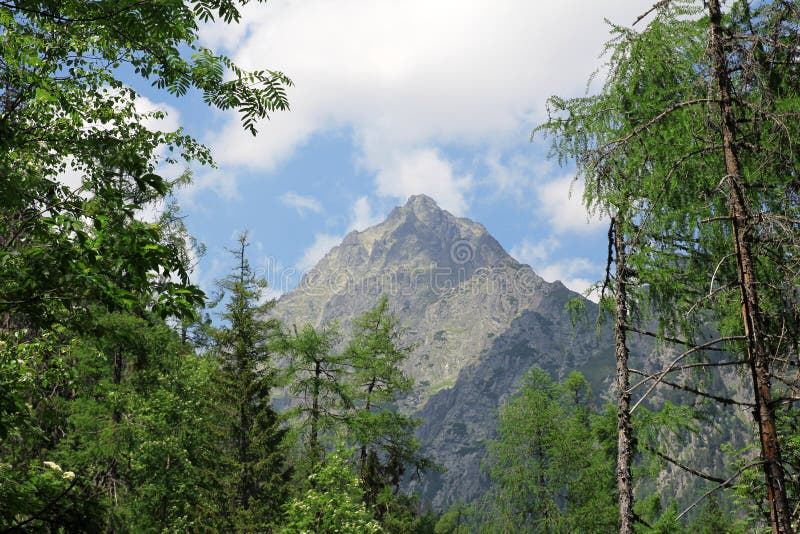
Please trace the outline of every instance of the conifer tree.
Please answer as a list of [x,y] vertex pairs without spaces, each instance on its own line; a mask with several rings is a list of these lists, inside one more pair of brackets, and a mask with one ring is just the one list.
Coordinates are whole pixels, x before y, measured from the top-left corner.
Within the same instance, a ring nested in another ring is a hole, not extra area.
[[246,232],[238,238],[238,247],[231,251],[236,263],[232,273],[218,283],[221,298],[226,298],[224,311],[219,314],[224,324],[213,333],[214,353],[219,362],[220,370],[217,388],[218,418],[225,474],[222,478],[225,514],[229,520],[229,528],[246,531],[266,528],[276,521],[287,495],[287,483],[290,477],[282,441],[286,431],[278,414],[272,405],[271,391],[275,384],[277,371],[273,359],[273,350],[280,328],[278,321],[264,317],[267,310],[275,304],[272,300],[260,303],[267,285],[252,269],[246,254],[248,240]]
[[[795,51],[800,36],[797,30],[798,10],[793,2],[736,2],[724,14],[719,2],[673,1],[657,3],[646,15],[653,18],[641,32],[615,27],[619,39],[611,44],[610,78],[599,98],[568,102],[552,101],[568,112],[594,110],[569,131],[575,152],[592,201],[609,202],[615,190],[627,198],[631,234],[647,247],[629,250],[629,260],[639,283],[645,285],[663,326],[673,326],[686,350],[664,369],[645,378],[652,382],[645,396],[658,384],[667,384],[666,376],[679,370],[688,358],[723,349],[732,354],[731,362],[693,362],[692,366],[742,364],[748,371],[761,452],[766,496],[773,532],[791,532],[791,512],[780,431],[776,424],[782,404],[775,401],[775,381],[792,386],[797,378],[775,373],[789,361],[797,344],[796,265],[798,206],[794,176],[796,172],[798,67]],[[701,340],[696,326],[710,320],[722,335],[714,340]],[[620,161],[624,172],[612,172]],[[711,400],[715,396],[695,390]],[[736,402],[715,397],[729,405]]]
[[388,299],[384,294],[371,310],[354,320],[352,337],[343,354],[352,371],[348,377],[352,406],[346,422],[352,438],[358,447],[358,461],[361,482],[368,506],[377,506],[378,519],[382,518],[388,507],[388,500],[399,491],[400,481],[410,466],[417,474],[435,466],[432,461],[418,452],[419,445],[414,437],[414,430],[419,421],[399,412],[390,404],[401,395],[409,391],[413,381],[401,368],[413,347],[401,344],[402,331],[397,318],[389,309]]
[[500,412],[498,426],[498,439],[490,441],[487,467],[493,486],[486,496],[482,532],[610,532],[617,526],[612,464],[604,451],[605,444],[601,443],[599,428],[605,422],[590,406],[591,394],[586,380],[578,372],[573,372],[560,384],[555,382],[541,369],[534,367],[524,375],[518,388]]
[[295,326],[292,333],[283,335],[280,345],[282,353],[288,358],[289,391],[300,403],[290,411],[298,418],[301,431],[306,435],[304,444],[302,475],[312,474],[325,456],[324,433],[342,423],[345,410],[351,405],[345,382],[345,361],[341,354],[333,352],[339,338],[336,324],[329,324],[317,329],[307,324],[299,332]]

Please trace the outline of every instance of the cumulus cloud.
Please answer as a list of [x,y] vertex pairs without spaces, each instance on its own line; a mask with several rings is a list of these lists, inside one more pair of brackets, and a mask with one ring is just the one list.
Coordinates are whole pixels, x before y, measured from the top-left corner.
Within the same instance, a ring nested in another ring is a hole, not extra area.
[[589,233],[597,231],[608,224],[605,218],[589,214],[583,203],[584,186],[582,182],[576,181],[570,176],[557,179],[547,182],[536,188],[539,204],[539,210],[546,218],[555,232],[561,234],[570,232],[577,233]]
[[151,130],[157,130],[170,132],[176,130],[181,126],[180,121],[180,115],[177,109],[163,102],[155,102],[145,96],[137,95],[134,102],[137,112],[144,114],[150,114],[158,111],[164,114],[163,118],[148,117],[141,123],[147,128]]
[[[340,244],[345,234],[317,233],[311,245],[304,251],[302,256],[297,262],[295,266],[299,272],[307,272],[334,247]],[[380,222],[383,218],[378,214],[374,213],[367,196],[362,196],[355,200],[350,212],[350,221],[345,232],[361,231]]]
[[338,245],[342,241],[342,236],[323,233],[319,233],[314,236],[314,241],[304,252],[302,256],[298,261],[296,265],[297,269],[301,272],[306,272],[312,269],[333,247]]
[[280,196],[280,200],[284,205],[295,208],[299,214],[303,215],[307,210],[315,213],[321,213],[323,210],[321,203],[315,198],[308,196],[304,196],[292,191],[289,191]]
[[[203,42],[228,49],[241,66],[257,69],[272,68],[286,71],[297,85],[288,92],[293,110],[276,114],[255,139],[242,131],[237,117],[231,115],[228,124],[209,138],[221,163],[271,170],[317,133],[338,129],[350,131],[361,159],[376,176],[376,190],[391,196],[420,183],[386,184],[387,176],[398,175],[398,157],[418,154],[420,148],[446,145],[495,146],[518,142],[543,115],[545,100],[552,94],[580,94],[588,75],[601,65],[598,54],[609,35],[603,17],[627,24],[651,4],[652,0],[598,0],[589,4],[582,0],[543,3],[520,0],[503,2],[475,1],[466,5],[455,0],[394,2],[389,0],[276,0],[267,4],[253,3],[244,8],[243,24],[229,28],[213,24],[202,27]],[[463,212],[469,195],[452,193],[452,174],[433,175],[428,191],[415,190],[411,193],[448,191],[439,201]]]
[[373,213],[369,200],[365,195],[357,199],[353,206],[351,216],[351,221],[348,227],[348,232],[354,230],[361,231],[380,222],[382,218],[377,214]]
[[558,241],[552,238],[535,242],[525,239],[520,243],[512,247],[510,252],[511,256],[515,258],[522,263],[532,266],[536,266],[545,261],[547,261],[551,254],[558,246]]
[[[600,280],[603,274],[602,266],[596,264],[585,258],[567,258],[545,265],[537,272],[542,278],[548,281],[554,281],[559,280],[567,287],[576,292],[583,294],[595,283]],[[596,300],[596,296],[588,295],[592,300]]]
[[236,175],[230,172],[222,172],[217,169],[207,168],[203,168],[193,174],[191,182],[178,190],[178,197],[181,204],[195,208],[204,208],[196,202],[196,198],[199,193],[206,190],[212,191],[219,197],[226,200],[238,199],[240,197]]
[[457,176],[454,172],[452,165],[434,149],[421,149],[395,155],[384,168],[379,170],[376,177],[377,193],[382,196],[392,197],[404,201],[411,195],[423,193],[433,198],[443,208],[457,215],[463,214],[467,206],[467,196],[473,180],[470,176]]
[[[549,238],[535,242],[525,239],[511,249],[511,255],[523,263],[530,265],[536,273],[548,282],[560,281],[568,288],[578,293],[585,295],[587,290],[602,278],[604,271],[602,266],[586,258],[579,257],[553,258],[554,254],[559,248],[561,243],[554,238]],[[590,300],[597,301],[599,297],[594,291],[587,295]]]

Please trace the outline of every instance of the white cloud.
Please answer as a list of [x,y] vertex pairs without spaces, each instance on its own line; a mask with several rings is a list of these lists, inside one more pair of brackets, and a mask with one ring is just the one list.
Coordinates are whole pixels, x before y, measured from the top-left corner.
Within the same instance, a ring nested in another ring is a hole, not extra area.
[[[561,242],[555,238],[551,237],[537,242],[532,242],[526,239],[511,248],[511,255],[523,263],[530,265],[537,274],[547,281],[552,282],[558,280],[570,289],[578,293],[583,294],[592,286],[601,279],[604,274],[603,266],[597,264],[586,258],[575,257],[559,258],[554,258],[554,253],[560,248]],[[587,297],[595,302],[599,299],[597,293],[593,292]]]
[[156,130],[170,132],[177,130],[180,126],[180,114],[177,109],[162,102],[157,103],[141,95],[137,95],[134,101],[135,108],[139,113],[146,114],[150,114],[157,111],[164,113],[164,118],[149,117],[142,122],[142,125],[151,130]]
[[347,231],[358,230],[356,231],[361,231],[380,222],[382,217],[372,212],[372,209],[368,199],[365,195],[357,199],[353,206],[351,217],[351,221]]
[[303,215],[307,210],[315,213],[321,213],[323,210],[321,203],[314,198],[308,196],[304,196],[292,191],[289,191],[280,196],[280,200],[284,205],[295,208],[299,214]]
[[[226,47],[243,67],[256,69],[271,68],[286,71],[297,85],[288,91],[292,111],[275,114],[256,139],[241,130],[238,117],[231,114],[228,124],[209,138],[220,162],[270,171],[316,133],[338,129],[350,131],[366,167],[380,176],[397,173],[397,157],[415,153],[419,148],[447,144],[500,146],[519,142],[544,115],[544,101],[552,94],[581,94],[588,76],[602,64],[598,56],[609,33],[603,18],[630,24],[653,0],[576,0],[544,3],[521,0],[498,2],[479,0],[465,4],[456,0],[395,2],[391,0],[276,0],[267,4],[253,3],[244,8],[243,23],[232,28],[214,25],[204,27],[201,34],[208,45]],[[464,211],[467,196],[454,196],[451,206]],[[378,191],[402,189],[377,180]]]
[[467,206],[467,196],[473,181],[470,176],[455,176],[451,163],[441,157],[437,151],[432,149],[419,149],[395,155],[386,167],[379,170],[376,177],[377,193],[382,196],[392,197],[404,201],[411,195],[423,193],[433,198],[443,208],[457,215],[463,214]]
[[582,181],[575,181],[572,177],[568,176],[545,183],[535,189],[539,202],[539,211],[545,216],[555,232],[561,234],[570,232],[577,233],[592,233],[605,226],[608,222],[605,218],[589,214],[583,203],[584,187]]
[[237,178],[235,174],[228,172],[222,172],[217,169],[203,168],[199,171],[192,175],[192,181],[178,190],[178,197],[180,204],[197,208],[201,208],[196,201],[196,196],[202,191],[207,190],[211,190],[221,198],[227,200],[237,199],[240,197],[237,185]]
[[512,247],[510,253],[512,257],[523,263],[533,266],[539,265],[543,262],[547,261],[551,254],[558,246],[558,241],[552,238],[548,238],[534,243],[525,238],[522,243]]
[[[536,272],[544,279],[548,281],[554,281],[559,280],[568,288],[578,293],[583,294],[594,284],[601,280],[603,275],[603,267],[592,262],[585,258],[566,258],[547,265]],[[589,300],[597,301],[599,297],[595,291],[588,295]]]
[[[313,268],[332,248],[340,244],[345,236],[341,234],[317,233],[314,237],[314,241],[304,252],[300,260],[296,263],[295,268],[300,272],[306,272]],[[350,215],[350,221],[345,232],[355,231],[361,231],[378,223],[383,219],[380,215],[373,213],[369,200],[366,196],[362,196],[355,201],[352,207]]]
[[330,250],[341,242],[342,238],[341,236],[323,233],[319,233],[314,236],[314,242],[304,251],[303,255],[297,263],[296,268],[301,272],[306,272],[312,269]]

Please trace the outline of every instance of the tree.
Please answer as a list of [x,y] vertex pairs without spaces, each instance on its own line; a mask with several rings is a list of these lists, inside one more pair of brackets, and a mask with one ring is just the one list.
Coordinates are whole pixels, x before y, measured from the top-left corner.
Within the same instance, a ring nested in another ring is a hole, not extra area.
[[300,425],[307,433],[306,450],[307,472],[312,474],[324,456],[323,431],[330,428],[336,420],[341,422],[344,416],[342,412],[350,407],[350,403],[345,382],[345,361],[341,354],[335,354],[333,350],[340,337],[335,324],[326,325],[318,330],[307,324],[299,332],[295,327],[293,333],[285,334],[280,342],[281,352],[287,356],[289,364],[288,374],[290,382],[289,387],[290,394],[299,400],[299,404],[291,410],[300,418]]
[[[571,138],[592,200],[606,203],[620,197],[631,210],[627,213],[632,239],[650,235],[648,247],[628,254],[639,282],[646,285],[664,322],[692,334],[691,323],[680,316],[711,318],[722,335],[713,342],[693,343],[690,334],[680,341],[688,347],[678,360],[648,378],[658,385],[685,357],[723,348],[737,356],[749,372],[759,436],[766,493],[774,532],[791,532],[790,508],[775,412],[781,406],[774,401],[775,362],[784,362],[796,338],[796,198],[794,172],[797,136],[797,57],[790,52],[798,41],[796,6],[782,2],[734,3],[729,13],[723,14],[718,1],[706,3],[673,1],[658,3],[650,12],[656,16],[641,33],[615,28],[621,38],[612,44],[611,75],[593,110],[604,118],[577,122],[589,130]],[[585,100],[560,106],[569,113],[591,109]],[[783,376],[779,380],[792,384],[794,379]]]
[[617,527],[612,465],[605,453],[594,426],[601,421],[589,407],[590,391],[585,379],[577,372],[572,373],[562,384],[554,383],[544,371],[534,366],[523,378],[518,388],[505,406],[501,409],[498,424],[498,438],[489,443],[487,468],[494,487],[487,496],[486,520],[481,531],[494,532],[520,531],[531,532],[607,532]]
[[[234,0],[155,2],[12,0],[0,3],[0,297],[0,334],[16,339],[14,348],[2,346],[0,373],[0,450],[4,460],[14,457],[2,480],[35,481],[32,447],[39,443],[55,446],[54,438],[94,441],[90,436],[77,436],[85,422],[66,425],[53,416],[80,410],[81,402],[97,401],[98,412],[111,417],[112,429],[127,428],[128,373],[147,352],[116,357],[147,344],[143,339],[131,339],[131,345],[121,345],[117,331],[99,335],[93,351],[110,359],[93,363],[97,368],[84,398],[71,373],[88,362],[65,358],[74,342],[83,346],[105,320],[127,326],[122,334],[155,323],[151,311],[161,316],[191,317],[205,297],[189,280],[189,268],[179,246],[169,240],[168,226],[142,222],[137,216],[147,204],[165,199],[174,185],[159,174],[160,165],[181,160],[213,163],[208,150],[182,131],[167,132],[148,129],[144,119],[162,117],[162,112],[144,114],[137,109],[137,93],[116,75],[121,67],[180,97],[195,88],[216,108],[241,110],[244,127],[255,133],[255,121],[288,106],[284,90],[291,83],[282,73],[266,71],[244,72],[228,59],[198,45],[198,23],[218,17],[228,23],[238,21],[241,2]],[[21,490],[3,501],[16,504],[3,512],[16,521],[45,521],[58,517],[57,508],[75,496],[75,488],[84,487],[79,470],[73,490],[40,509],[26,505],[29,485],[23,483],[7,486]],[[14,369],[5,363],[12,353],[43,346],[48,349]],[[4,438],[28,436],[24,460],[17,457],[17,444]],[[73,404],[62,412],[52,411],[64,401]],[[68,174],[76,184],[68,187]]]
[[227,475],[223,477],[226,516],[230,519],[230,527],[240,530],[263,529],[276,522],[288,494],[287,482],[292,474],[287,466],[282,443],[286,430],[282,425],[282,419],[272,406],[271,389],[275,384],[277,371],[271,354],[280,331],[280,324],[274,319],[264,318],[266,313],[274,304],[274,299],[259,304],[267,284],[254,273],[246,256],[247,234],[243,233],[238,240],[239,247],[231,252],[237,262],[234,271],[217,284],[221,292],[220,298],[228,297],[220,317],[226,324],[213,332],[215,357],[219,363],[220,371],[217,386],[217,415],[223,442],[221,452],[228,461]]
[[[390,404],[401,394],[410,390],[413,381],[403,371],[401,366],[410,354],[413,347],[400,345],[403,332],[395,315],[389,311],[388,297],[382,296],[374,308],[353,321],[353,335],[344,352],[344,356],[352,371],[347,379],[352,387],[351,396],[352,407],[346,421],[354,442],[358,445],[358,457],[360,477],[367,505],[377,506],[377,515],[381,520],[388,507],[388,500],[399,491],[399,486],[406,469],[410,464],[417,473],[433,467],[432,461],[417,452],[419,446],[413,433],[418,421],[397,411]],[[382,498],[387,489],[392,489]]]
[[[209,151],[180,130],[173,132],[150,131],[144,124],[145,118],[162,116],[161,111],[143,115],[136,107],[137,94],[117,77],[116,70],[124,65],[157,87],[181,97],[191,88],[201,91],[206,102],[221,109],[240,109],[245,127],[255,133],[255,121],[275,110],[288,108],[284,88],[291,83],[282,73],[267,71],[244,72],[229,60],[197,45],[198,23],[219,17],[227,23],[239,21],[239,1],[217,0],[121,4],[113,0],[93,2],[16,0],[0,4],[0,151],[0,205],[0,247],[3,289],[0,313],[42,322],[80,306],[89,297],[123,306],[141,290],[153,290],[165,296],[156,301],[166,312],[183,310],[202,296],[191,284],[173,248],[160,246],[152,225],[134,225],[115,237],[126,240],[129,254],[123,270],[95,249],[114,229],[106,225],[112,213],[132,215],[147,203],[164,196],[172,185],[156,172],[159,164],[180,159],[211,163]],[[60,180],[64,173],[75,173],[81,184],[72,190]],[[165,159],[159,156],[161,146],[168,148]],[[166,275],[161,280],[152,278],[154,273]]]
[[353,452],[339,448],[327,455],[316,471],[309,476],[308,489],[300,496],[290,501],[287,507],[283,524],[279,532],[286,534],[313,532],[319,534],[332,534],[341,532],[376,533],[383,532],[378,522],[373,518],[361,499],[358,477],[351,469],[347,459]]

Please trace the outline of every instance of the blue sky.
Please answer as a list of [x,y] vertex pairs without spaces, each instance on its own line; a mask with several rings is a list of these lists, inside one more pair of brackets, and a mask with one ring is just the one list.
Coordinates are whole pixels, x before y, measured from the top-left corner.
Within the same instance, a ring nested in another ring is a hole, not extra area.
[[240,25],[209,24],[201,29],[202,43],[229,55],[245,69],[282,69],[296,84],[289,92],[292,109],[261,123],[255,139],[241,129],[237,114],[208,109],[195,95],[176,100],[136,84],[149,106],[168,110],[167,126],[181,125],[212,149],[218,169],[194,168],[194,183],[177,194],[190,231],[209,248],[197,271],[197,278],[206,288],[230,266],[224,250],[243,229],[251,233],[253,265],[265,272],[276,295],[296,284],[302,271],[309,268],[349,231],[375,224],[411,194],[426,193],[452,213],[479,221],[519,260],[529,264],[548,281],[559,279],[578,292],[603,275],[606,222],[589,220],[580,203],[581,185],[573,182],[571,170],[546,159],[547,141],[530,141],[530,132],[545,116],[545,101],[550,95],[579,96],[585,93],[588,76],[602,66],[601,49],[609,34],[604,18],[627,26],[652,4],[652,0],[475,1],[273,0],[246,6]]

